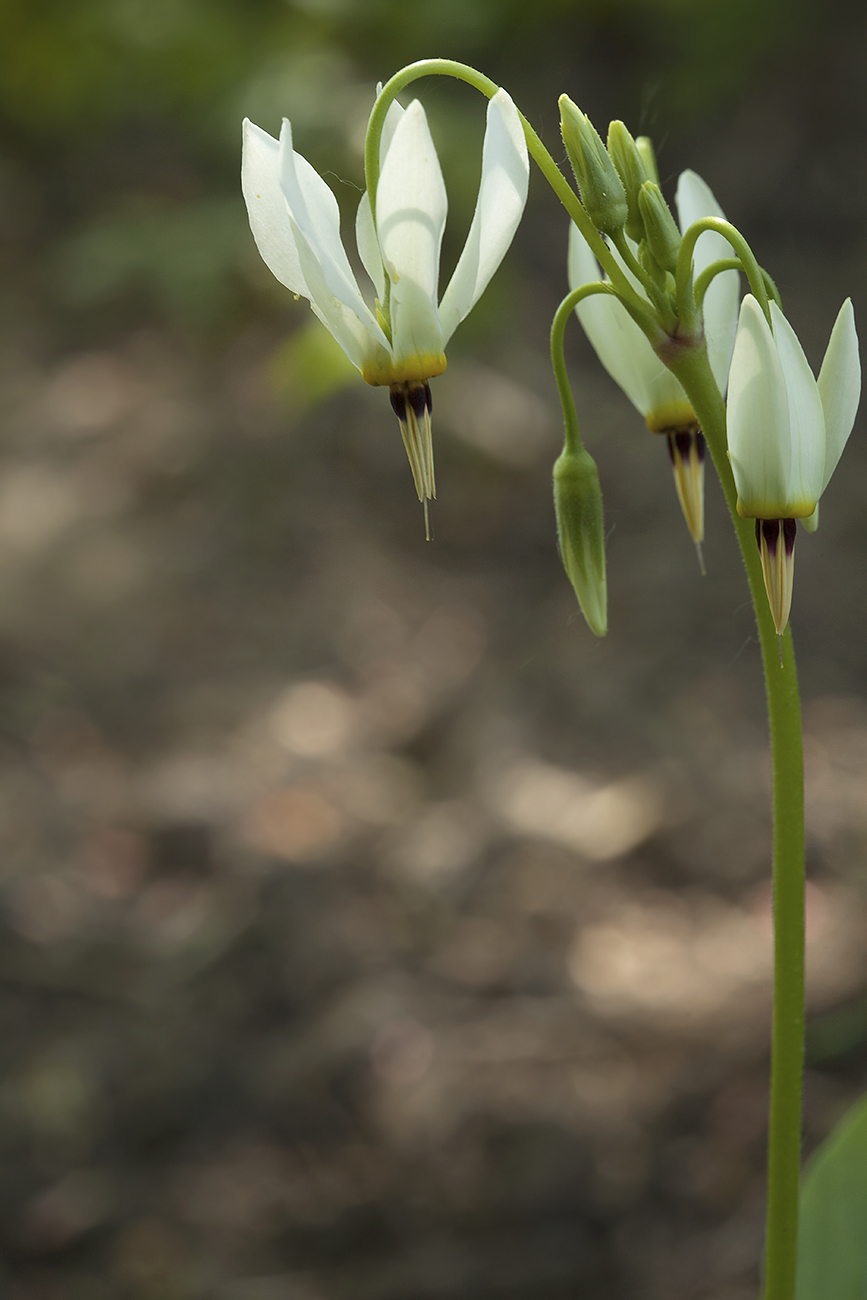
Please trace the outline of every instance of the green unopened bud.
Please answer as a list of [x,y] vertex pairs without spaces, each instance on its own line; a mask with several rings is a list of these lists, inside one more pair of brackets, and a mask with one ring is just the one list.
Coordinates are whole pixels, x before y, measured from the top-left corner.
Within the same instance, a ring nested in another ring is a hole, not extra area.
[[564,94],[560,99],[562,137],[574,172],[582,203],[598,231],[607,235],[615,235],[622,230],[628,215],[628,206],[622,181],[598,134],[586,116]]
[[663,270],[674,273],[681,244],[681,234],[658,185],[647,180],[642,187],[638,196],[639,208],[643,219],[647,243],[655,260]]
[[565,449],[554,464],[553,478],[555,510],[560,550],[566,572],[573,586],[582,612],[591,630],[600,637],[607,633],[607,591],[604,534],[603,501],[596,464],[587,451],[570,452]]
[[611,121],[607,139],[607,149],[624,186],[628,209],[628,215],[625,227],[626,234],[637,245],[644,236],[644,228],[638,205],[638,195],[642,186],[649,178],[643,161],[632,136],[621,120]]
[[659,175],[655,152],[650,138],[646,136],[640,136],[635,139],[636,148],[644,164],[648,179],[658,185],[659,181]]

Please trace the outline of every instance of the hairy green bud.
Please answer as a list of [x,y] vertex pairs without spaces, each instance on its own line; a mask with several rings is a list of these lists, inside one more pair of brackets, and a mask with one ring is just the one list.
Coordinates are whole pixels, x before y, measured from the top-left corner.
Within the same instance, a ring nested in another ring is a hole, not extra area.
[[644,236],[644,227],[638,204],[638,195],[642,186],[649,178],[645,165],[637,148],[635,141],[622,121],[617,120],[610,123],[607,141],[608,152],[623,183],[628,207],[628,215],[625,227],[626,234],[637,245]]
[[636,148],[644,164],[648,179],[658,185],[659,181],[659,175],[655,152],[652,142],[648,136],[640,136],[635,139]]
[[628,215],[628,206],[623,183],[600,137],[584,113],[564,94],[559,100],[562,137],[574,172],[582,203],[598,231],[603,234],[612,236],[622,231]]
[[647,243],[655,260],[664,271],[674,273],[681,244],[681,234],[658,185],[647,180],[641,188],[638,197],[638,202],[644,226]]
[[601,637],[607,633],[607,595],[603,502],[596,463],[585,449],[575,452],[564,450],[554,464],[553,477],[555,511],[561,557],[586,621],[595,635]]

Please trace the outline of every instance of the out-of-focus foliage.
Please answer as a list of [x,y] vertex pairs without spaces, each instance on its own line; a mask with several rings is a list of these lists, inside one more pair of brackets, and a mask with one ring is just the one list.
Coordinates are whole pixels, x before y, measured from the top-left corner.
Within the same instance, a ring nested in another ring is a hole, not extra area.
[[822,1300],[826,1297],[861,1297],[867,1287],[867,1098],[863,1098],[843,1119],[814,1157],[804,1182],[799,1242],[797,1300]]
[[[644,113],[656,97],[674,114],[707,111],[726,99],[784,40],[794,40],[808,17],[780,1],[716,0],[698,7],[676,0],[539,0],[529,20],[523,0],[444,0],[436,5],[407,5],[401,0],[68,0],[6,0],[0,11],[0,114],[5,142],[0,160],[0,225],[8,240],[6,278],[27,297],[38,287],[56,307],[149,312],[206,333],[229,322],[252,286],[266,285],[252,252],[241,205],[235,203],[240,118],[246,114],[275,133],[284,114],[292,119],[300,149],[327,172],[349,208],[361,181],[360,146],[374,85],[406,62],[435,53],[472,61],[506,84],[558,149],[554,103],[560,90],[595,98],[597,77],[625,97],[624,115]],[[464,132],[478,130],[467,93],[426,88],[445,141],[442,149],[458,211],[469,206],[478,162]],[[36,281],[20,282],[30,269]]]

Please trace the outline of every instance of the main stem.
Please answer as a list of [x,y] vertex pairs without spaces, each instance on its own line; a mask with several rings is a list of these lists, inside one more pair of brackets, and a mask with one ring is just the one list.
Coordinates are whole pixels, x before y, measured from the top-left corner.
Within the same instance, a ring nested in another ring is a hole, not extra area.
[[794,1300],[796,1271],[801,1145],[805,993],[804,968],[805,904],[804,784],[800,701],[791,631],[788,627],[779,644],[768,605],[754,533],[754,521],[741,518],[736,511],[736,490],[726,451],[725,407],[703,349],[690,351],[672,367],[689,397],[703,431],[726,496],[747,571],[762,650],[769,718],[773,777],[773,883],[774,973],[764,1300]]

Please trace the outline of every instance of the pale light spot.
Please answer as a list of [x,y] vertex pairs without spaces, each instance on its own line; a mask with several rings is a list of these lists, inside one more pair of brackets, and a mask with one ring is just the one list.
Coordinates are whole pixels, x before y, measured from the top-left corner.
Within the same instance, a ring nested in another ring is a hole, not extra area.
[[350,744],[355,724],[356,706],[348,694],[332,684],[320,682],[306,682],[291,687],[280,696],[270,711],[267,721],[272,735],[283,748],[302,757],[321,758],[335,756],[344,752]]
[[44,395],[44,410],[60,432],[77,435],[95,434],[122,420],[141,402],[144,393],[143,386],[134,368],[122,358],[107,352],[90,352],[78,356],[65,363],[49,382]]
[[476,366],[450,370],[450,384],[438,398],[437,417],[447,423],[449,431],[503,463],[519,467],[530,465],[553,446],[555,425],[551,408],[531,390],[503,374],[486,368]]
[[504,769],[490,783],[490,800],[500,817],[515,831],[557,841],[594,861],[604,861],[629,852],[657,829],[663,817],[663,794],[651,778],[642,775],[632,776],[604,785],[593,782],[580,774],[527,758]]
[[628,902],[612,919],[582,929],[577,938],[570,957],[570,971],[577,986],[594,1000],[613,1011],[653,1011],[665,1017],[689,1019],[722,1008],[735,992],[742,992],[751,986],[766,987],[770,980],[772,956],[770,939],[752,914],[712,900],[691,911],[672,895],[647,903]]
[[422,777],[415,765],[408,760],[389,754],[366,753],[363,759],[334,775],[334,788],[341,807],[360,820],[376,826],[392,826],[404,822],[422,796]]
[[223,754],[190,751],[173,753],[143,773],[138,784],[138,800],[151,816],[164,821],[223,821],[237,811],[250,797],[251,774],[241,764]]
[[0,543],[5,548],[11,547],[24,552],[34,553],[42,549],[81,518],[85,509],[84,499],[78,485],[71,477],[45,465],[32,464],[6,467],[0,486]]
[[386,848],[384,855],[387,865],[395,871],[420,883],[434,887],[461,873],[477,858],[486,840],[485,828],[471,806],[458,802],[447,802],[431,806],[416,820],[395,836]]
[[[700,1024],[702,1016],[725,1015],[747,1023],[750,1013],[766,1015],[772,975],[773,938],[769,918],[767,893],[761,893],[743,907],[708,898],[687,900],[663,892],[646,901],[624,900],[608,918],[579,930],[569,957],[570,974],[579,989],[608,1013],[652,1015],[666,1021]],[[812,1004],[837,997],[860,984],[867,961],[867,910],[850,890],[823,890],[812,884],[808,887],[807,992]]]

